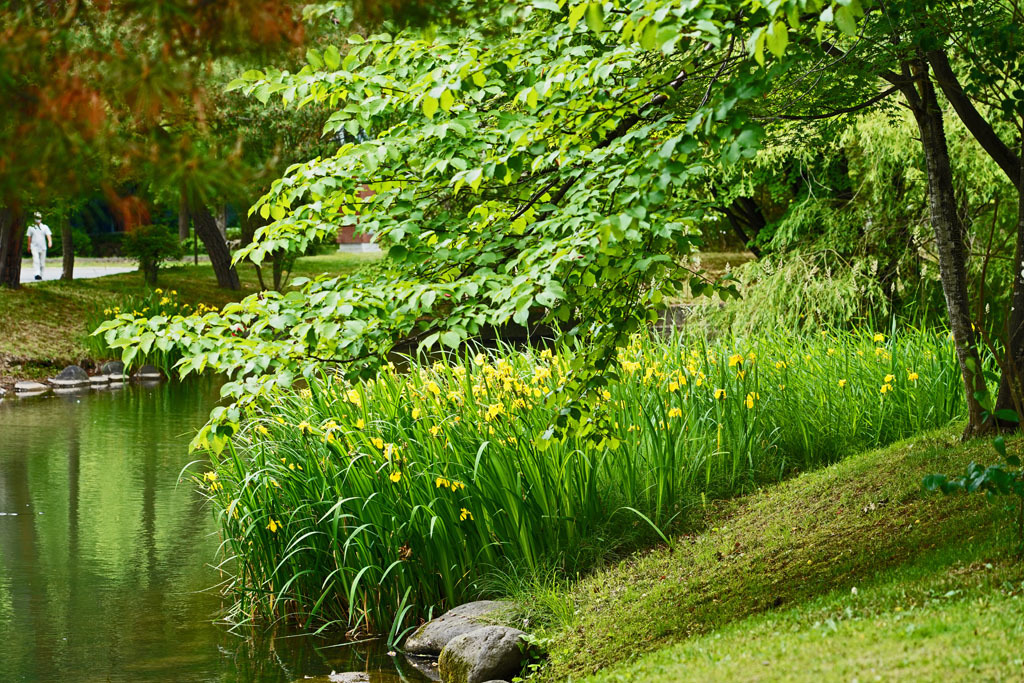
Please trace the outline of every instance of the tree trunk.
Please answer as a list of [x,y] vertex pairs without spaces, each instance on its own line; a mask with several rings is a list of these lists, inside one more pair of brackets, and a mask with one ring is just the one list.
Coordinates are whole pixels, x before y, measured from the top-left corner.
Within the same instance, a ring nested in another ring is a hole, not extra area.
[[220,287],[235,290],[241,289],[237,272],[231,262],[231,255],[224,238],[218,228],[216,220],[209,210],[204,205],[197,205],[190,208],[189,212],[194,224],[195,233],[203,243],[210,259]]
[[20,287],[22,251],[22,242],[24,238],[26,225],[24,215],[19,209],[5,208],[0,208],[0,286],[16,289]]
[[758,235],[766,226],[766,221],[763,214],[755,201],[748,197],[738,197],[731,205],[725,209],[725,214],[731,226],[744,245],[756,258],[760,259],[762,255],[761,251],[754,243]]
[[226,204],[221,204],[218,208],[216,219],[216,225],[222,236],[226,242],[227,212],[227,208]]
[[1024,148],[1018,154],[1002,140],[987,118],[978,110],[963,88],[943,50],[930,50],[926,55],[937,82],[960,119],[976,140],[1016,187],[1018,194],[1018,211],[1017,234],[1013,266],[1014,278],[1007,325],[1006,350],[995,409],[1014,409],[1023,419],[1024,397]]
[[190,235],[190,219],[188,209],[187,200],[184,192],[182,192],[179,203],[178,214],[178,233],[179,241],[184,241],[188,239]]
[[949,320],[966,393],[969,422],[964,434],[965,438],[979,434],[991,427],[982,419],[982,408],[974,394],[987,391],[970,314],[964,229],[957,211],[952,172],[944,129],[942,112],[925,61],[919,60],[912,65],[917,86],[910,86],[904,91],[918,126],[926,163],[930,217],[935,235],[941,281],[949,315]]
[[274,290],[280,292],[282,288],[282,281],[284,278],[284,258],[283,254],[279,253],[273,257],[272,266],[272,272],[273,286]]
[[62,249],[62,272],[61,279],[67,281],[73,280],[74,274],[75,253],[74,249],[73,234],[70,222],[65,214],[61,219]]
[[995,406],[997,410],[1004,409],[1014,409],[1020,418],[1024,418],[1024,359],[1024,163],[1020,163],[1020,176],[1018,184],[1018,210],[1017,233],[1013,266],[1014,279],[1007,325],[1007,343],[1001,378]]

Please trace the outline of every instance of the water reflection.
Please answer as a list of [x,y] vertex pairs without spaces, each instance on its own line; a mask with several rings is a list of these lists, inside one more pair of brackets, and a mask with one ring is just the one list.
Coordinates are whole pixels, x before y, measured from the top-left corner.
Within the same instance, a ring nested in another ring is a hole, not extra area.
[[87,394],[0,403],[0,681],[211,681],[236,682],[292,681],[340,670],[376,671],[378,680],[424,680],[411,670],[401,670],[379,645],[333,647],[338,641],[305,637],[240,637],[211,622],[223,606],[215,591],[206,590],[222,579],[213,568],[218,544],[217,530],[201,496],[178,476],[190,459],[186,444],[217,398],[213,384],[129,388]]

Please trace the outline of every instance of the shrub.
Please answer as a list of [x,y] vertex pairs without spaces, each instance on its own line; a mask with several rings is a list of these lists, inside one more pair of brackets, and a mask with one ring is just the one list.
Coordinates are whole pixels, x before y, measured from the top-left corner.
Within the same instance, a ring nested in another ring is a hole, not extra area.
[[948,334],[909,329],[893,338],[862,332],[821,333],[805,339],[768,337],[711,344],[704,339],[638,340],[621,352],[615,378],[602,393],[592,420],[609,430],[602,444],[578,434],[555,439],[549,427],[561,407],[572,355],[513,351],[383,371],[375,380],[351,385],[328,375],[298,392],[284,391],[251,415],[228,449],[215,456],[202,481],[223,526],[226,547],[237,560],[233,584],[236,619],[295,615],[302,623],[337,622],[358,630],[398,633],[416,617],[479,595],[486,579],[499,571],[583,570],[642,531],[660,534],[704,499],[731,495],[958,418],[962,413],[962,388]]
[[149,225],[138,227],[125,235],[122,247],[124,255],[136,259],[147,284],[151,286],[156,286],[159,268],[164,262],[181,257],[182,249],[176,235],[171,233],[165,226]]
[[[145,319],[155,317],[171,318],[176,315],[200,314],[217,310],[217,308],[200,303],[194,307],[190,304],[181,302],[176,290],[164,290],[157,287],[142,296],[130,295],[124,296],[116,305],[91,311],[86,320],[86,336],[83,342],[93,359],[112,357],[121,357],[121,348],[110,346],[111,339],[109,334],[99,334],[95,331],[103,323],[115,316],[130,316],[135,319]],[[182,357],[178,348],[165,342],[162,344],[154,337],[147,348],[133,356],[131,360],[135,365],[152,364],[169,371]]]

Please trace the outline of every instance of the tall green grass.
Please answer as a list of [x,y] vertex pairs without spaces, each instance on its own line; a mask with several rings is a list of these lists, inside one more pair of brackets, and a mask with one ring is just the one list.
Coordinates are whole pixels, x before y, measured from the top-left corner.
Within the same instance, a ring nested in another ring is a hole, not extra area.
[[352,385],[329,376],[298,392],[284,392],[248,418],[244,430],[201,478],[222,521],[226,554],[234,560],[235,620],[293,618],[304,624],[339,624],[353,630],[399,635],[415,618],[478,596],[490,577],[502,572],[580,571],[603,552],[654,528],[663,530],[703,500],[731,495],[954,420],[962,414],[962,386],[948,334],[908,329],[891,338],[864,332],[825,333],[806,338],[770,336],[726,344],[678,337],[663,343],[641,337],[619,354],[620,380],[612,383],[599,399],[596,416],[606,418],[614,437],[598,448],[591,439],[550,439],[549,426],[563,403],[568,357],[544,351],[483,353],[454,362],[414,365],[405,373],[387,368],[375,381]]

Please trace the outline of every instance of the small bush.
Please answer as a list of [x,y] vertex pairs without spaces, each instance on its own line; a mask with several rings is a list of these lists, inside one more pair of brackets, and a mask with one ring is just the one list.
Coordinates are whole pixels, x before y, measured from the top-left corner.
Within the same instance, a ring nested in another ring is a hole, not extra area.
[[182,257],[182,250],[176,234],[171,233],[166,227],[151,225],[140,226],[125,235],[122,247],[124,255],[136,259],[148,285],[155,287],[160,266],[167,261]]
[[[122,349],[111,347],[105,335],[95,333],[98,327],[107,320],[119,316],[130,316],[134,318],[143,319],[161,316],[168,318],[177,315],[201,314],[218,310],[217,308],[200,303],[194,307],[190,304],[181,302],[176,290],[165,290],[156,288],[141,296],[128,295],[123,297],[116,305],[100,310],[91,311],[86,320],[86,334],[84,344],[93,359],[116,357],[120,358]],[[165,344],[166,348],[154,342],[147,351],[136,355],[133,361],[134,365],[151,364],[169,371],[181,357],[179,350],[170,344]]]

